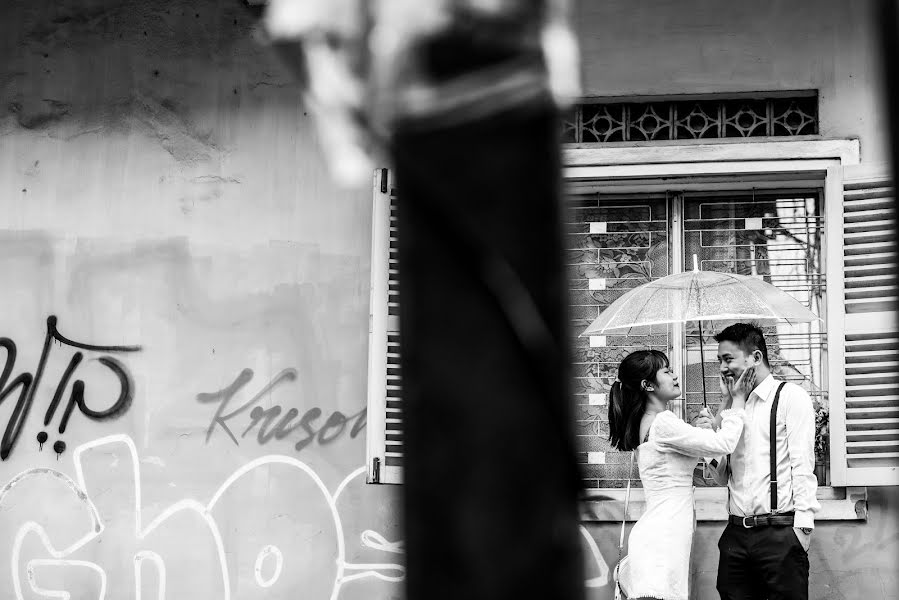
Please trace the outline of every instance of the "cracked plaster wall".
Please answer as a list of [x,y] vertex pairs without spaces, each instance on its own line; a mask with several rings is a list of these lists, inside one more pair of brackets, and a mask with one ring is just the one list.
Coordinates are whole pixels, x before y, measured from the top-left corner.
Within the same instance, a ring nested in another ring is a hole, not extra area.
[[[75,409],[64,432],[59,431],[62,409],[45,421],[46,412],[75,348],[54,342],[29,414],[13,429],[17,390],[0,402],[0,429],[15,433],[0,471],[0,598],[36,598],[38,590],[66,590],[75,598],[98,597],[103,585],[111,598],[152,597],[165,585],[167,598],[288,598],[299,588],[310,598],[393,598],[400,594],[398,509],[394,490],[364,484],[366,390],[371,199],[369,190],[346,192],[331,184],[293,78],[269,50],[254,40],[252,16],[235,0],[148,2],[144,0],[11,0],[0,9],[0,336],[16,344],[16,357],[0,352],[13,377],[37,371],[49,315],[56,315],[61,335],[89,345],[139,345],[141,351],[115,354],[130,374],[133,398],[126,411],[98,421]],[[84,381],[86,404],[96,410],[110,408],[121,388],[96,351],[82,350],[83,359],[62,395],[64,407],[76,378]],[[200,397],[229,387],[236,390],[225,411],[222,397]],[[273,453],[303,463],[274,465],[262,458]],[[166,510],[187,499],[196,504],[170,514]],[[268,587],[276,569],[280,555],[284,572]],[[230,477],[250,466],[247,474],[227,485]]]
[[585,94],[603,96],[634,96],[806,90],[819,90],[821,136],[860,139],[863,161],[876,163],[888,160],[879,80],[881,67],[873,21],[874,0],[765,0],[757,2],[718,2],[714,0],[612,0],[599,2],[577,1],[575,25],[581,41]]

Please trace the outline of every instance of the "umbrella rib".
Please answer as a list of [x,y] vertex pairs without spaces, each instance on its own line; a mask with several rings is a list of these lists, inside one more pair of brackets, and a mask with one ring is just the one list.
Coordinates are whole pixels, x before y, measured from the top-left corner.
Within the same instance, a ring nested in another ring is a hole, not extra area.
[[[643,304],[644,307],[650,304],[650,300],[657,294],[664,290],[659,287],[655,287],[650,295]],[[609,317],[608,322],[611,323],[624,308],[627,304],[626,302],[621,305],[611,317]],[[635,323],[623,325],[620,328],[627,326],[629,330],[634,327],[639,327],[644,325],[638,322],[636,317],[634,317]],[[626,294],[637,289],[642,286],[639,286],[628,291]],[[610,329],[617,329],[620,327],[614,327]],[[653,282],[655,280],[652,280],[645,285]],[[607,330],[603,330],[604,333]]]
[[663,292],[665,290],[660,287],[656,287],[647,299],[643,306],[640,310],[642,311],[646,306],[650,306],[652,301],[655,296]]
[[[609,319],[608,322],[612,323],[621,311],[627,306],[627,302],[623,302]],[[629,290],[623,294],[617,299],[620,300],[624,296],[640,288],[640,285],[634,288]],[[659,290],[653,290],[652,294],[649,297],[651,298]],[[643,302],[644,306],[648,303],[647,302]],[[634,325],[630,325],[627,327],[634,327]],[[618,327],[614,327],[611,329],[618,329]],[[601,332],[605,333],[606,329]],[[624,325],[620,326],[624,328]]]
[[[621,304],[621,306],[617,309],[615,313],[608,318],[608,323],[612,323],[614,319],[623,309],[627,302]],[[613,327],[611,328],[604,329],[594,333],[606,333],[607,329],[616,329],[619,327]],[[638,288],[634,288],[626,292],[623,296]],[[621,299],[620,296],[616,301]]]
[[[770,310],[771,306],[766,302],[762,298],[757,292],[750,287],[744,285],[743,287],[755,296],[762,306],[764,306]],[[771,313],[774,318],[778,319],[779,318],[771,309]]]
[[[691,292],[695,288],[696,292],[697,302],[697,316],[700,317],[696,320],[700,320],[702,313],[701,308],[701,304],[700,289],[696,280],[696,277],[690,277],[690,286],[688,290],[687,299],[687,303],[685,309],[689,306]],[[686,315],[684,315],[684,320],[686,323]]]

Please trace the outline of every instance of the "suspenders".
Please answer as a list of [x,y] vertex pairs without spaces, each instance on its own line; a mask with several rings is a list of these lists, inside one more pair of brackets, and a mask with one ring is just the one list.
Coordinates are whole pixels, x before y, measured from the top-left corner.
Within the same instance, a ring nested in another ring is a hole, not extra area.
[[770,472],[771,514],[776,513],[778,503],[777,498],[776,445],[776,417],[780,394],[786,382],[781,382],[778,387],[772,404],[770,420]]
[[[777,486],[776,455],[776,418],[778,405],[781,391],[787,382],[780,382],[775,395],[772,405],[770,417],[770,485],[770,511],[772,514],[776,513],[778,503]],[[731,455],[728,455],[726,467],[729,477],[731,469]],[[728,504],[730,504],[730,490],[728,486]]]

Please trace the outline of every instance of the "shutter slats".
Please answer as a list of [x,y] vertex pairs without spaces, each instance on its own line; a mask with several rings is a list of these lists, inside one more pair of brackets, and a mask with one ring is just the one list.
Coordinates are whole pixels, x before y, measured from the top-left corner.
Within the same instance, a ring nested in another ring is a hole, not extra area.
[[883,179],[853,180],[846,178],[843,190],[843,261],[831,274],[843,278],[843,298],[845,302],[844,354],[845,398],[832,398],[831,401],[845,406],[844,418],[835,420],[843,429],[837,437],[844,444],[832,444],[832,461],[842,461],[835,472],[838,485],[893,485],[899,482],[899,334],[896,330],[895,308],[899,302],[899,275],[897,271],[896,222],[893,186]]
[[857,181],[848,180],[844,182],[844,198],[860,200],[882,198],[893,198],[893,188],[891,182],[883,180],[879,182],[856,180]]
[[863,485],[895,485],[892,483],[888,483],[878,484],[879,477],[884,471],[888,472],[892,472],[895,467],[896,462],[899,461],[899,452],[886,452],[882,453],[847,455],[848,468],[863,470],[866,472],[864,481],[868,481]]
[[881,260],[876,262],[872,261],[866,264],[855,264],[851,265],[847,263],[845,270],[846,275],[852,278],[861,277],[873,277],[882,278],[887,277],[895,279],[897,274],[896,267],[888,264],[886,260]]
[[899,383],[899,373],[873,373],[851,374],[847,371],[846,383],[847,387],[851,387],[854,389],[859,389],[878,388],[882,386],[888,386],[894,389],[896,388],[889,384]]
[[367,451],[369,466],[369,481],[381,483],[402,483],[403,418],[402,403],[402,379],[399,348],[399,306],[400,298],[398,276],[397,197],[392,182],[392,173],[385,168],[375,172],[373,196],[372,271],[371,320],[369,351],[369,421]]
[[868,433],[870,430],[881,429],[899,429],[899,418],[883,418],[881,419],[872,419],[865,422],[863,428],[858,424],[854,424],[853,427],[848,429],[847,435],[859,435]]
[[[885,298],[863,299],[853,298],[851,306],[847,305],[847,313],[851,314],[872,313],[882,313],[888,311],[895,303],[897,299],[895,296],[889,296]],[[849,298],[846,299],[848,303]]]
[[869,288],[885,295],[896,288],[895,275],[887,278],[860,274],[847,270],[846,275],[847,280],[846,285],[846,290],[854,290],[856,288]]
[[890,251],[887,249],[883,251],[877,251],[873,247],[867,251],[858,255],[847,255],[845,259],[845,266],[848,271],[872,266],[876,265],[879,266],[892,264],[895,265],[898,254],[894,251]]
[[893,404],[882,403],[874,401],[866,403],[847,403],[846,409],[847,420],[852,427],[857,427],[858,430],[868,427],[867,420],[874,419],[887,419],[899,416],[899,405]]
[[859,366],[868,363],[879,363],[884,360],[884,355],[882,351],[873,350],[869,351],[863,350],[856,350],[851,357],[847,357],[846,361],[847,365]]
[[866,389],[858,390],[859,394],[855,397],[851,396],[847,396],[846,401],[848,407],[875,406],[890,406],[899,403],[899,397],[888,392],[876,394],[871,393],[878,389],[872,386],[872,389]]
[[899,453],[899,441],[878,440],[874,441],[847,442],[847,452],[851,454],[876,453],[878,454],[894,452]]
[[887,227],[883,226],[877,230],[865,231],[860,231],[844,230],[844,242],[846,245],[867,244],[886,244],[892,241],[892,234],[887,231]]
[[854,364],[847,364],[846,371],[847,377],[859,375],[866,375],[878,373],[899,373],[899,361],[886,361],[878,360],[877,357],[871,357],[870,361]]
[[870,439],[894,442],[899,441],[899,419],[879,419],[878,421],[890,422],[894,428],[890,429],[883,428],[871,429],[866,431],[850,432],[846,435],[849,442],[862,442]]
[[403,424],[401,404],[402,387],[401,380],[399,329],[399,310],[400,294],[399,290],[398,231],[398,203],[395,191],[390,185],[390,213],[388,239],[391,255],[387,270],[388,284],[388,311],[391,316],[388,320],[387,367],[387,394],[392,400],[386,408],[386,433],[392,437],[385,441],[385,465],[391,469],[400,470],[403,464],[403,453],[402,428]]
[[[853,213],[851,222],[849,217],[847,217],[844,231],[847,241],[851,240],[857,237],[862,237],[862,234],[871,234],[884,235],[884,232],[895,227],[895,220],[891,219],[876,219],[880,215],[876,213],[871,213],[867,212]],[[861,234],[855,237],[851,234]]]

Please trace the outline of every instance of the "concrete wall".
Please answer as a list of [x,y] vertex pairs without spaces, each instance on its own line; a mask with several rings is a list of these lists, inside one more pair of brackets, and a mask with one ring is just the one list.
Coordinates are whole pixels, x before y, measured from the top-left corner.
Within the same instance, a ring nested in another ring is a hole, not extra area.
[[[251,37],[251,20],[238,1],[147,2],[143,0],[12,1],[0,10],[0,336],[9,339],[0,359],[5,366],[0,429],[7,431],[0,473],[0,598],[34,598],[43,590],[64,591],[81,598],[150,598],[209,599],[303,598],[390,598],[401,594],[397,490],[364,484],[370,210],[370,192],[344,193],[331,186],[291,75]],[[22,374],[38,375],[51,315],[61,336],[94,349],[51,340],[30,409],[15,416]],[[83,381],[84,408],[69,401],[77,380]],[[78,351],[84,356],[66,384],[64,372]],[[56,390],[63,392],[57,410],[49,411]]]
[[[819,91],[821,136],[859,139],[863,164],[888,161],[886,131],[878,80],[880,66],[870,16],[873,2],[770,0],[759,2],[718,2],[711,0],[583,0],[578,3],[577,26],[582,47],[586,93],[592,96],[621,96],[743,92],[814,89]],[[813,538],[810,554],[811,572],[810,599],[882,599],[899,597],[896,566],[899,562],[899,488],[869,488],[868,522],[821,522]],[[717,598],[715,583],[718,556],[717,541],[724,527],[723,523],[699,523],[692,559],[693,598]],[[618,524],[589,524],[588,529],[597,542],[603,561],[611,566],[617,561]],[[591,588],[591,598],[612,598],[610,586]]]
[[[899,538],[899,487],[868,488],[868,521],[817,521],[809,553],[810,569],[809,598],[815,600],[847,600],[892,599],[899,597],[899,573],[897,569]],[[725,526],[724,522],[699,522],[694,540],[691,561],[691,599],[717,599],[716,582],[719,553],[717,543]],[[598,564],[614,565],[617,558],[617,547],[620,527],[619,523],[587,523],[586,529],[596,542],[601,559]],[[606,600],[613,597],[613,589],[598,578],[595,587],[590,588],[587,597],[591,600]],[[602,575],[602,566],[591,566],[591,573],[596,576]]]
[[886,161],[885,127],[879,93],[879,58],[871,25],[873,1],[869,0],[850,2],[843,0],[765,0],[758,2],[717,2],[713,0],[580,0],[577,4],[576,26],[581,40],[586,94],[599,96],[720,93],[818,89],[820,101],[820,135],[827,137],[853,137],[861,139],[863,161]]

